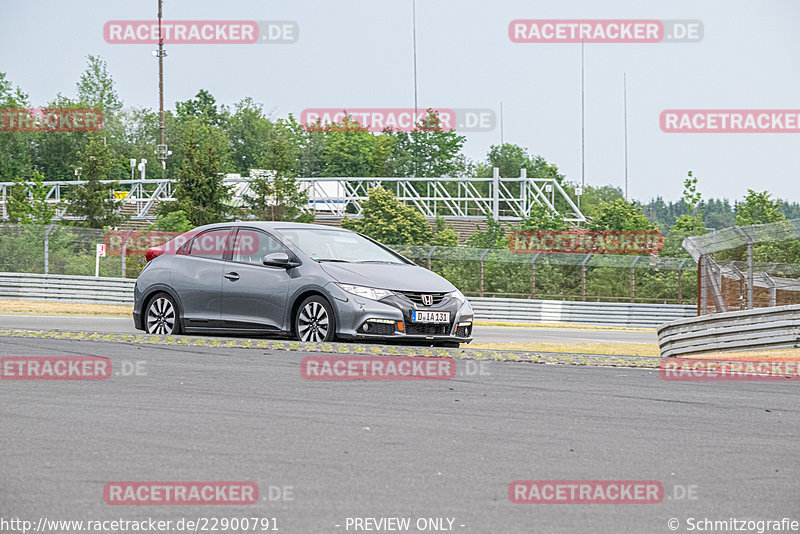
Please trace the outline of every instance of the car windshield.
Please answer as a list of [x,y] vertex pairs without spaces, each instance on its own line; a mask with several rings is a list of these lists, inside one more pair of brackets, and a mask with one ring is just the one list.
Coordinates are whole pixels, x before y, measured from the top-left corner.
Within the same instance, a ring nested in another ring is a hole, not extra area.
[[282,235],[315,261],[326,261],[356,263],[383,263],[406,264],[401,258],[388,251],[369,240],[353,232],[339,230],[289,228],[278,230]]

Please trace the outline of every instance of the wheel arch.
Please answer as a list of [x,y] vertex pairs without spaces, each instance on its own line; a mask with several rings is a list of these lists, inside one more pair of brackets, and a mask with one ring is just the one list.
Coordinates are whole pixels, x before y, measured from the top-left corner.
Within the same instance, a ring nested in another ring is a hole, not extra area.
[[338,328],[340,324],[338,307],[333,302],[334,299],[321,287],[315,286],[304,288],[296,293],[291,300],[291,305],[288,310],[288,331],[293,336],[297,336],[297,332],[295,332],[295,317],[302,302],[307,298],[311,296],[319,296],[326,300],[331,308],[334,318],[334,334],[338,334]]
[[171,297],[175,305],[178,316],[179,323],[182,331],[184,330],[184,311],[181,301],[176,292],[170,288],[171,287],[158,285],[160,286],[151,286],[143,296],[141,301],[143,304],[141,311],[142,317],[142,325],[144,330],[146,331],[146,326],[144,322],[146,319],[147,310],[153,298],[160,293],[165,293]]

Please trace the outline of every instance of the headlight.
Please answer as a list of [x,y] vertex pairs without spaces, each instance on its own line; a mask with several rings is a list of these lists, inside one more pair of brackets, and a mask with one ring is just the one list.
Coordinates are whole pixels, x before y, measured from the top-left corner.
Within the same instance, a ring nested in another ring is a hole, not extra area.
[[462,305],[466,300],[464,296],[459,290],[455,290],[455,291],[448,293],[447,296],[454,298],[460,302]]
[[347,292],[357,296],[373,300],[379,300],[391,295],[392,293],[388,290],[372,288],[363,286],[359,286],[343,284],[338,284],[340,288]]

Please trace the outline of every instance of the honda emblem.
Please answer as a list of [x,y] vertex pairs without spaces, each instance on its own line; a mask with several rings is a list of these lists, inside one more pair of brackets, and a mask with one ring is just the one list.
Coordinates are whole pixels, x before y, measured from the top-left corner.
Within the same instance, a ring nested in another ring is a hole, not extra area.
[[433,296],[431,295],[427,295],[423,294],[422,297],[422,301],[423,305],[427,306],[431,306],[433,303]]

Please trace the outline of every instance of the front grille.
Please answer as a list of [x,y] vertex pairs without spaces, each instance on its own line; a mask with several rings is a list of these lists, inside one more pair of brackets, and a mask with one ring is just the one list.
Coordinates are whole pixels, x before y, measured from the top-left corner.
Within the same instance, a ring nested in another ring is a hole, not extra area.
[[400,291],[398,292],[410,300],[414,303],[418,305],[425,305],[423,302],[423,295],[431,295],[433,299],[432,305],[437,305],[443,301],[447,294],[440,292],[435,293],[415,292]]
[[407,335],[422,335],[426,336],[443,335],[448,335],[451,328],[449,324],[428,324],[406,323],[406,331]]

